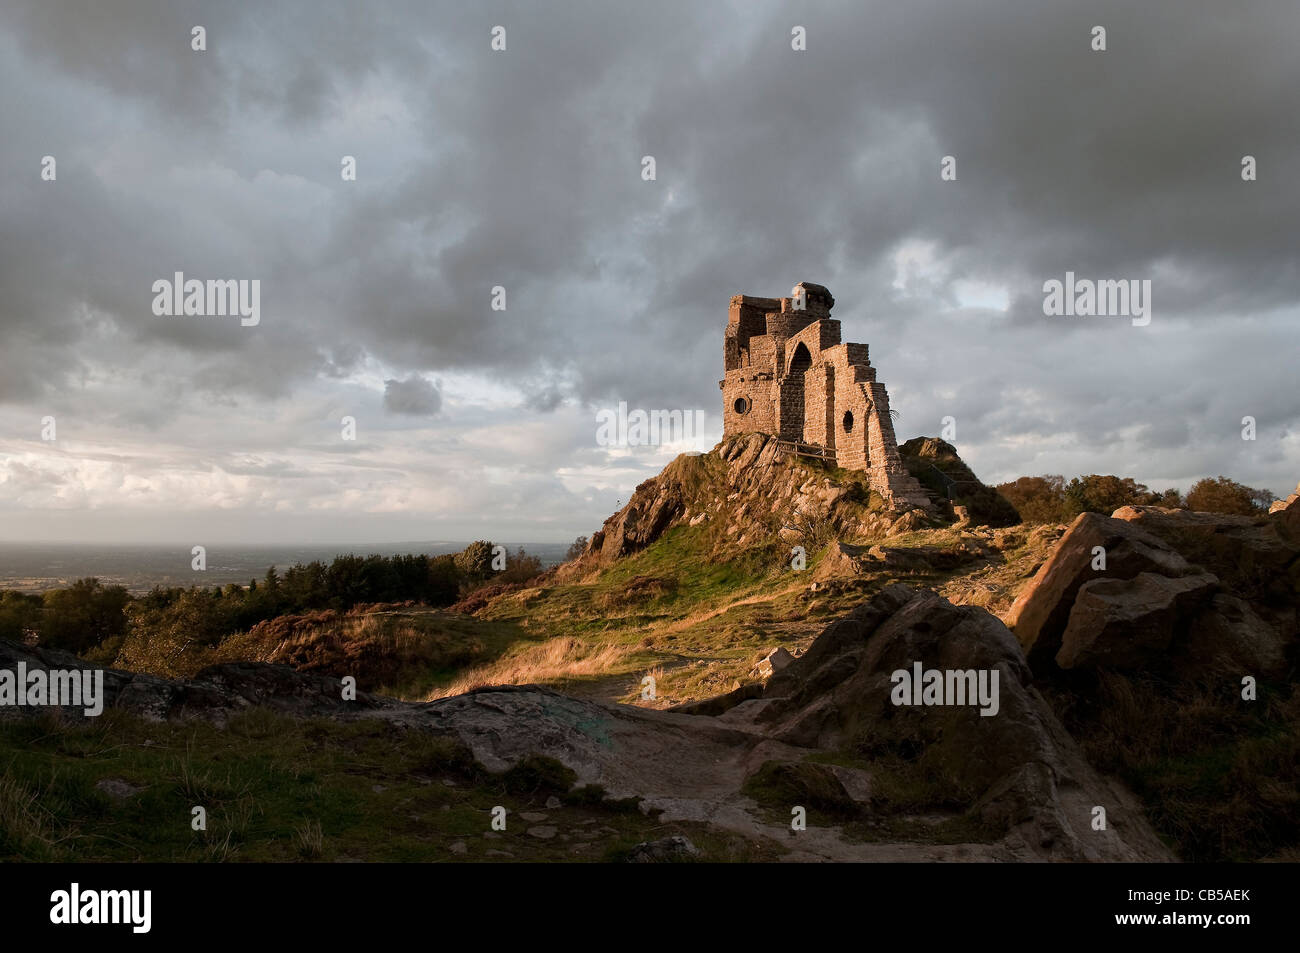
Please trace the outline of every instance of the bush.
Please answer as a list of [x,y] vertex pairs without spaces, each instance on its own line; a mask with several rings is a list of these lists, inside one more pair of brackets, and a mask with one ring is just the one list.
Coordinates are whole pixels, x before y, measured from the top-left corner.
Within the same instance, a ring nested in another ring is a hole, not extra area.
[[455,565],[462,575],[471,579],[485,579],[492,570],[493,544],[489,541],[480,540],[472,543],[464,550],[456,555],[454,559]]
[[1186,502],[1190,510],[1240,515],[1256,515],[1267,511],[1269,505],[1275,498],[1271,492],[1242,485],[1223,476],[1201,479],[1188,491]]
[[540,557],[527,554],[521,546],[514,554],[507,553],[506,569],[493,575],[503,583],[524,583],[534,578],[543,571]]

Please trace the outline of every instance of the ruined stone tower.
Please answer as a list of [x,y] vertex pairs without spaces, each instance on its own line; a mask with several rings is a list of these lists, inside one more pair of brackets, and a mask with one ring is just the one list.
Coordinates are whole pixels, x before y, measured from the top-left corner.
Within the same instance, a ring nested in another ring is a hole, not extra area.
[[776,299],[737,295],[731,299],[724,346],[725,378],[719,383],[723,392],[724,436],[750,432],[766,433],[804,446],[819,448],[840,467],[867,471],[872,487],[896,510],[931,505],[919,482],[906,471],[898,453],[885,386],[877,381],[864,344],[841,343],[840,321],[829,317],[835,299],[825,287],[803,281],[792,290],[792,297]]

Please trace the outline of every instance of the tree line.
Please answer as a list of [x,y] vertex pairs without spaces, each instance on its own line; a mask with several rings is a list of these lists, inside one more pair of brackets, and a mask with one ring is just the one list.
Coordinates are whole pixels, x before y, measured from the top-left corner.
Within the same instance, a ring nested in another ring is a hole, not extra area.
[[524,582],[542,573],[541,560],[520,548],[512,554],[486,541],[477,541],[459,553],[440,555],[341,555],[328,564],[319,561],[289,566],[282,574],[272,565],[260,581],[216,587],[155,587],[145,595],[133,597],[123,585],[103,585],[96,577],[77,580],[72,586],[35,595],[10,591],[0,592],[0,638],[21,641],[34,636],[40,645],[82,654],[96,648],[95,661],[111,662],[128,632],[172,633],[211,646],[225,637],[277,616],[319,609],[347,610],[359,604],[415,602],[437,607],[449,605],[487,583]]
[[1015,481],[998,485],[993,488],[1012,504],[1026,523],[1069,523],[1082,512],[1094,512],[1109,516],[1114,510],[1131,505],[1150,505],[1238,515],[1264,514],[1275,497],[1270,491],[1248,487],[1223,476],[1203,479],[1194,484],[1185,496],[1175,488],[1156,491],[1129,478],[1094,474],[1074,478],[1067,483],[1062,475],[1022,477]]

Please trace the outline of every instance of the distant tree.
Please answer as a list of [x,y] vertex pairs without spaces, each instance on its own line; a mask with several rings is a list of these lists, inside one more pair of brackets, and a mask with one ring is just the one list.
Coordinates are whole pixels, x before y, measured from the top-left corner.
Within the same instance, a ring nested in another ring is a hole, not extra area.
[[1055,523],[1065,521],[1064,502],[1064,477],[1060,475],[1045,475],[1030,477],[1022,477],[1012,482],[998,485],[994,489],[1014,506],[1025,523]]
[[39,630],[41,644],[77,653],[85,651],[108,638],[121,635],[125,631],[127,619],[124,611],[131,598],[123,586],[103,586],[96,577],[77,580],[70,588],[49,591],[43,596],[44,607]]
[[588,543],[588,536],[578,536],[575,540],[569,547],[565,555],[565,561],[570,561],[581,557],[586,550]]
[[0,639],[22,643],[28,630],[36,630],[39,626],[43,603],[42,596],[21,593],[14,591],[4,591],[0,596]]
[[459,598],[462,577],[453,554],[447,554],[434,557],[429,560],[428,576],[427,601],[433,605],[450,605]]
[[232,612],[227,600],[214,596],[210,590],[195,586],[182,592],[174,602],[162,607],[150,606],[140,601],[133,602],[126,611],[131,624],[122,641],[117,663],[129,668],[173,677],[189,677],[202,663],[204,649],[215,645],[236,627],[237,612]]
[[1161,493],[1156,505],[1169,508],[1185,508],[1185,503],[1181,492],[1175,488],[1169,488]]
[[1064,514],[1066,519],[1071,519],[1083,512],[1093,512],[1108,516],[1115,510],[1128,505],[1151,505],[1157,503],[1161,496],[1150,491],[1148,487],[1129,478],[1122,478],[1112,475],[1092,475],[1073,478],[1064,490]]
[[1186,506],[1191,510],[1241,515],[1253,515],[1267,511],[1268,505],[1276,498],[1270,491],[1248,487],[1223,476],[1199,480],[1189,491],[1186,498]]
[[455,556],[455,564],[462,574],[471,579],[485,579],[492,570],[493,544],[489,541],[480,540],[472,543]]

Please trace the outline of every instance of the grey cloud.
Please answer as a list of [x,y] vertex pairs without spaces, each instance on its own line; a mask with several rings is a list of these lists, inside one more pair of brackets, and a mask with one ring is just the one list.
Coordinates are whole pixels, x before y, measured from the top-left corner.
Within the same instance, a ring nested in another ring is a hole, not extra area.
[[384,407],[392,413],[427,416],[437,414],[441,408],[442,398],[440,391],[434,383],[421,377],[413,377],[403,380],[390,379],[385,381]]

